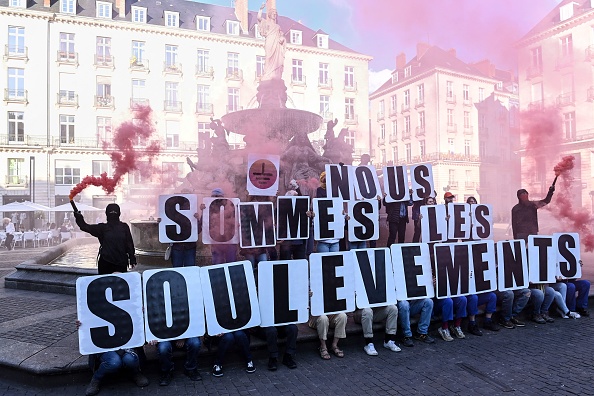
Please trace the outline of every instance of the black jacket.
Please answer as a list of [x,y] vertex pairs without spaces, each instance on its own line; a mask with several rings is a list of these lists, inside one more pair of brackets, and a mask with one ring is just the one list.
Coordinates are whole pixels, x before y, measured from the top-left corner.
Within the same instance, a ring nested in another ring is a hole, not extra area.
[[136,265],[135,249],[129,226],[121,221],[115,221],[106,223],[92,224],[87,224],[82,215],[76,215],[76,222],[82,231],[87,232],[99,239],[100,245],[100,258],[116,266],[125,268],[129,265]]
[[538,223],[537,210],[550,203],[554,190],[550,189],[547,195],[544,199],[537,201],[527,201],[523,202],[521,201],[512,208],[511,214],[513,235],[514,239],[523,239],[527,240],[528,235],[537,235],[539,230]]

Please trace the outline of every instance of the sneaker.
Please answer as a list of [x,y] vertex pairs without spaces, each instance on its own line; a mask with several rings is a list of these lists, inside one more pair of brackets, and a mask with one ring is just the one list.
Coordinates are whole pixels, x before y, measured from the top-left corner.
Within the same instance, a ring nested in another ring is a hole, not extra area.
[[439,328],[438,331],[439,334],[443,340],[449,342],[453,341],[453,337],[450,334],[449,329],[447,329]]
[[455,326],[454,328],[453,326],[452,332],[455,337],[459,339],[464,339],[465,337],[465,335],[462,330],[461,327],[457,326]]
[[297,365],[294,360],[292,355],[287,353],[285,353],[283,358],[282,363],[290,369],[294,369],[297,368]]
[[377,356],[378,354],[378,353],[375,348],[373,343],[370,343],[364,346],[364,350],[368,356]]
[[470,324],[468,325],[467,332],[476,336],[482,336],[483,334],[479,327],[476,323],[472,324],[472,325]]
[[87,388],[85,394],[87,396],[92,396],[97,395],[100,391],[100,381],[93,378]]
[[483,328],[490,331],[499,331],[500,329],[498,325],[493,321],[485,321],[483,325]]
[[408,347],[413,347],[414,345],[413,341],[411,337],[404,337],[401,342],[403,346]]
[[271,371],[276,371],[277,369],[277,358],[270,357],[268,363],[268,370]]
[[[385,341],[383,345],[385,349],[386,348],[389,349],[394,352],[398,352],[401,351],[401,348],[397,346],[395,342],[392,340],[391,340],[386,343]],[[377,352],[376,353],[377,355]]]
[[427,334],[424,334],[416,333],[414,337],[415,340],[421,341],[428,344],[432,344],[435,343],[435,339]]
[[149,385],[149,381],[148,378],[139,371],[135,373],[134,373],[132,378],[135,383],[138,387],[144,387]]
[[184,374],[192,381],[201,381],[202,379],[200,374],[197,369],[192,369],[194,370],[184,370]]
[[515,325],[511,320],[506,320],[502,318],[501,318],[499,322],[499,325],[505,328],[510,329],[515,329],[516,326]]
[[524,327],[525,325],[525,323],[519,320],[515,317],[513,317],[509,320],[517,327]]
[[172,371],[170,370],[171,371],[162,372],[159,381],[159,386],[168,386],[170,383],[172,379]]
[[576,311],[583,317],[590,317],[590,314],[588,310],[583,308],[580,308]]
[[224,375],[223,370],[221,365],[219,365],[215,364],[212,369],[212,375],[215,377],[221,377]]
[[253,361],[248,361],[246,365],[246,372],[249,373],[253,373],[257,370],[256,369],[254,365]]
[[571,312],[571,311],[566,315],[570,318],[577,319],[581,318],[581,315],[580,314],[576,312]]
[[546,324],[546,320],[539,314],[533,314],[532,318],[531,319],[532,321],[537,323],[538,324]]
[[559,308],[557,307],[555,310],[559,317],[560,316],[562,318],[567,319],[568,317],[568,313],[563,313],[563,311]]
[[554,319],[548,315],[548,312],[546,313],[541,314],[541,317],[548,323],[553,323],[554,321]]

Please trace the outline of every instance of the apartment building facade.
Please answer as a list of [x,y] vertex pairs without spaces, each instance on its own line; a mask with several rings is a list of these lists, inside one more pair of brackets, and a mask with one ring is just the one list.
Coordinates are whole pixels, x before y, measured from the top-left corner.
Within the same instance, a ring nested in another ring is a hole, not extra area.
[[[151,105],[157,137],[163,147],[157,161],[160,173],[147,181],[136,173],[126,176],[117,192],[118,200],[144,201],[154,200],[156,192],[172,190],[190,169],[186,165],[186,157],[196,160],[211,133],[210,117],[219,118],[227,113],[257,106],[255,99],[258,82],[264,63],[263,37],[258,33],[257,13],[248,11],[247,0],[236,0],[234,8],[182,0],[160,1],[28,0],[1,0],[0,5],[0,45],[4,51],[0,79],[3,85],[3,108],[0,112],[0,125],[7,126],[0,134],[0,189],[4,203],[25,199],[52,206],[65,202],[71,188],[87,175],[112,174],[112,164],[103,144],[111,145],[115,127],[133,118],[133,110],[139,105]],[[287,41],[284,74],[290,106],[320,114],[326,120],[337,118],[343,127],[349,127],[349,140],[359,155],[370,150],[368,123],[368,64],[372,57],[355,52],[335,41],[322,30],[315,31],[288,17],[278,16]],[[114,201],[96,187],[90,187],[82,193],[82,201],[102,207],[105,201]],[[228,141],[233,149],[244,147],[241,135],[231,134]],[[310,137],[316,145],[323,136],[323,127]],[[138,142],[137,150],[142,151],[144,142]]]

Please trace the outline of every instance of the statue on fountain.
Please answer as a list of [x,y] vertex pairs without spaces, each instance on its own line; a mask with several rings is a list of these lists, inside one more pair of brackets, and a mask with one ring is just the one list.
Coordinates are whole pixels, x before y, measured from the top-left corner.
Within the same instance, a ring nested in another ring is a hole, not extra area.
[[211,120],[210,127],[214,132],[215,136],[211,138],[212,146],[212,157],[217,158],[221,158],[221,155],[225,155],[229,150],[229,145],[227,141],[227,136],[230,132],[225,129],[220,119],[216,119],[216,120],[211,117],[210,120]]
[[348,128],[343,128],[337,137],[335,136],[334,127],[338,124],[338,120],[336,119],[333,121],[331,120],[327,122],[327,130],[324,137],[326,141],[323,147],[324,151],[323,156],[328,159],[334,164],[343,163],[348,165],[352,164],[353,158],[353,149],[352,145],[346,142],[346,137],[348,133]]
[[308,138],[306,133],[297,133],[288,144],[286,150],[281,156],[281,169],[289,169],[288,175],[285,174],[286,180],[308,180],[312,178],[317,179],[321,172],[325,171],[325,164],[331,163],[331,160],[320,155],[316,152]]

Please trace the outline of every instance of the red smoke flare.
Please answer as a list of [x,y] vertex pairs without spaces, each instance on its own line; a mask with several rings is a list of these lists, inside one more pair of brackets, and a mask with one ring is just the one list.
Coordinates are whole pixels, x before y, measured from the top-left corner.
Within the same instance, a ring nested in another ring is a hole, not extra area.
[[[160,145],[158,141],[149,142],[149,139],[154,132],[154,128],[151,121],[152,109],[148,106],[138,108],[135,112],[133,120],[125,122],[116,129],[112,142],[103,142],[103,146],[104,150],[108,151],[114,168],[114,173],[112,177],[108,177],[105,172],[98,177],[89,175],[85,177],[70,191],[69,198],[71,200],[79,193],[89,185],[101,187],[106,193],[111,194],[120,183],[124,175],[134,170],[140,170],[146,173],[146,168],[140,169],[140,162],[141,159],[151,164],[155,157],[160,152]],[[140,142],[145,142],[147,143],[142,150],[135,150],[134,145]],[[109,152],[109,148],[115,145],[115,150]]]
[[585,250],[588,252],[594,251],[594,235],[590,226],[592,220],[589,211],[585,208],[574,208],[571,194],[572,186],[574,180],[570,172],[574,167],[574,156],[569,155],[564,157],[554,168],[555,175],[560,178],[562,188],[555,199],[555,203],[551,209],[554,214],[569,227],[580,234],[581,243],[585,246]]

